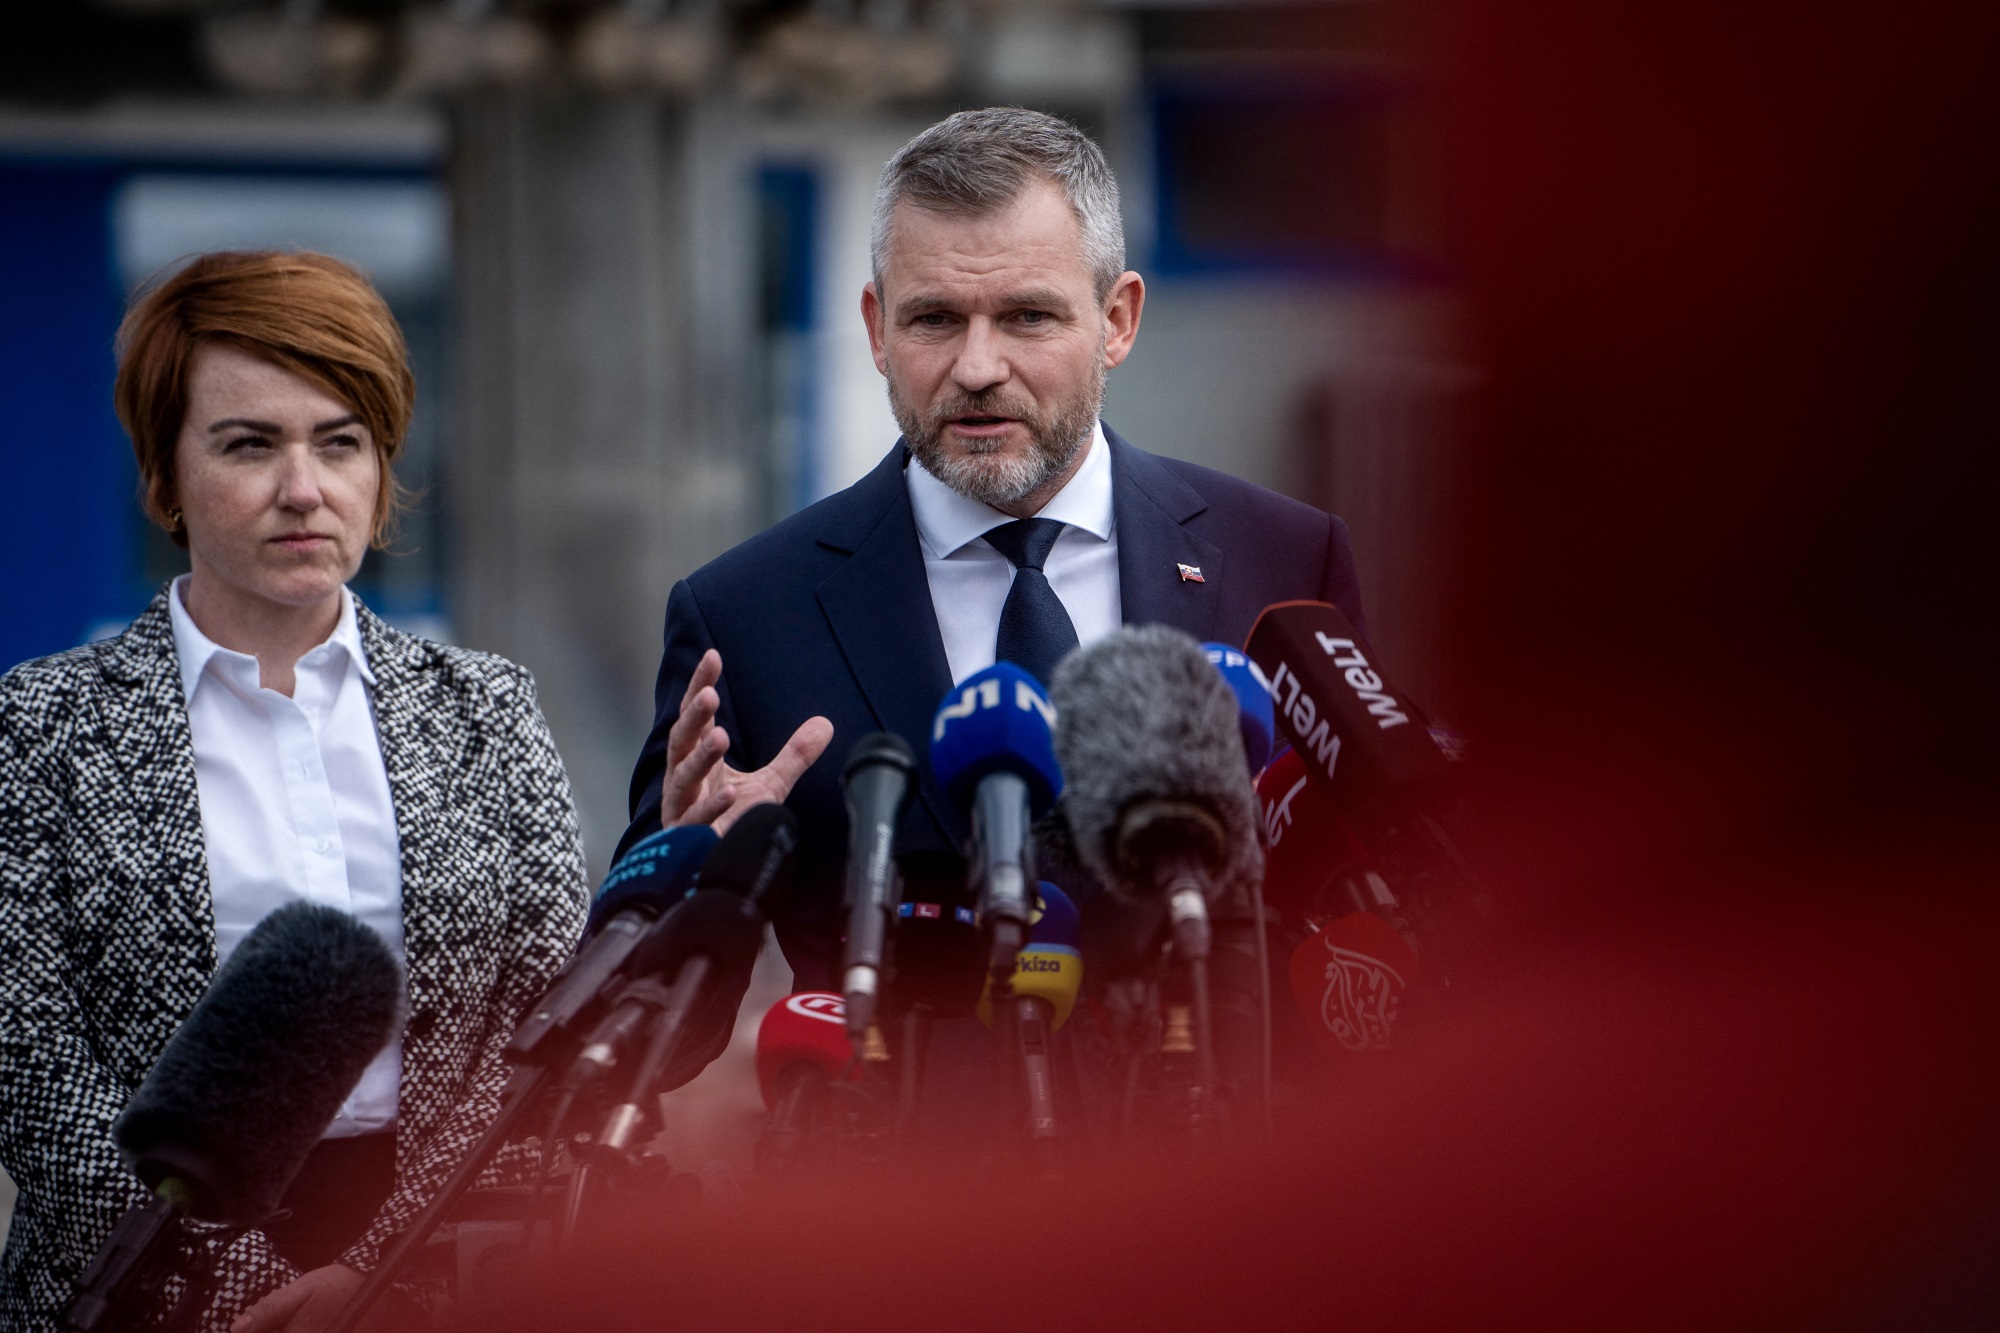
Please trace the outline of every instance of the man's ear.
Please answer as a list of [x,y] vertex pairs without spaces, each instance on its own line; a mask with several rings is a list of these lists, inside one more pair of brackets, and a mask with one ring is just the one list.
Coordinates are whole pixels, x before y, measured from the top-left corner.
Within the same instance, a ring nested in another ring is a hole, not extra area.
[[1145,296],[1144,280],[1135,271],[1127,271],[1120,276],[1107,296],[1103,308],[1107,329],[1105,348],[1105,369],[1115,368],[1128,356],[1138,333]]
[[886,353],[886,332],[884,325],[886,313],[875,282],[871,281],[864,286],[861,299],[861,313],[867,328],[873,358],[878,371],[886,377],[888,373]]

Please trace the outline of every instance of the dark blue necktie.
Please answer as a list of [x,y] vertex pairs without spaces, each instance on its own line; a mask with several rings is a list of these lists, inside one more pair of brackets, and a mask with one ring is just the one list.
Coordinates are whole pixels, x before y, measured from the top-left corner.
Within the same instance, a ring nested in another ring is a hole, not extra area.
[[1030,518],[1003,525],[984,534],[987,541],[1010,561],[1016,571],[1000,616],[995,653],[996,660],[1013,661],[1046,685],[1058,660],[1079,642],[1073,623],[1043,571],[1043,565],[1065,525],[1056,519]]

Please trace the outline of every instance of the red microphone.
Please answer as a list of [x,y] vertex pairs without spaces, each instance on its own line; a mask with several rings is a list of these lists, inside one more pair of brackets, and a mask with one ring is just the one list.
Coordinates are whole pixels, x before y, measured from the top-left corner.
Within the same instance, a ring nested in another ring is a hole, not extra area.
[[1364,867],[1369,856],[1338,807],[1335,798],[1323,785],[1312,780],[1306,762],[1297,750],[1287,750],[1266,768],[1256,787],[1266,846],[1264,901],[1285,917],[1328,916],[1349,910],[1351,903],[1336,889],[1342,878]]
[[760,1024],[756,1052],[756,1065],[761,1095],[770,1115],[756,1148],[760,1173],[777,1174],[800,1166],[809,1154],[816,1126],[822,1122],[828,1088],[844,1077],[851,1077],[852,1049],[846,1033],[846,1005],[841,995],[825,992],[800,992],[782,998],[769,1009]]
[[1389,1048],[1404,991],[1418,979],[1417,951],[1403,933],[1374,912],[1356,911],[1334,920],[1299,944],[1289,966],[1293,997],[1310,1030],[1334,1052],[1360,1055]]
[[1325,785],[1312,779],[1305,758],[1294,750],[1281,755],[1264,773],[1257,787],[1267,846],[1264,898],[1291,928],[1309,931],[1293,954],[1289,973],[1294,999],[1310,1030],[1334,1052],[1357,1053],[1388,1049],[1404,991],[1418,979],[1418,953],[1395,899]]

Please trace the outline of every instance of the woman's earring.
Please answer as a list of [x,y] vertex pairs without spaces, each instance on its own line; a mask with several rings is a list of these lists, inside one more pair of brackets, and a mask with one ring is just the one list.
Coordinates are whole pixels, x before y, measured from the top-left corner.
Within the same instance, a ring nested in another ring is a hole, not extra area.
[[172,532],[180,532],[184,526],[184,518],[183,511],[177,507],[167,510],[168,530]]

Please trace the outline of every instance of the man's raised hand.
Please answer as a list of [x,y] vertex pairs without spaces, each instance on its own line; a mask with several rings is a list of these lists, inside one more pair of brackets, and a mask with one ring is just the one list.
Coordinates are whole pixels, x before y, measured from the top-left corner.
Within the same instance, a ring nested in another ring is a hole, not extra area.
[[719,652],[710,648],[698,663],[669,734],[661,810],[662,827],[684,824],[712,824],[718,833],[725,833],[742,812],[757,804],[784,801],[800,776],[820,757],[833,737],[833,726],[827,718],[815,715],[802,723],[768,765],[751,773],[739,772],[722,761],[731,739],[715,722],[720,703],[717,687],[723,669]]

